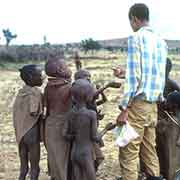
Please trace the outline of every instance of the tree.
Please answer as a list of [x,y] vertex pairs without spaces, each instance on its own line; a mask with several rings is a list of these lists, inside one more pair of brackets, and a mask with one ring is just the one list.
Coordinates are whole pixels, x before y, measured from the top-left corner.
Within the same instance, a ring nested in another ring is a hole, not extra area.
[[85,52],[86,54],[89,50],[93,51],[94,50],[98,50],[102,47],[101,46],[98,41],[95,41],[91,38],[83,40],[82,40],[80,44],[83,49]]
[[18,36],[15,34],[13,35],[10,31],[9,29],[4,29],[2,30],[4,35],[4,36],[6,40],[6,47],[8,48],[10,43],[12,39],[16,38]]

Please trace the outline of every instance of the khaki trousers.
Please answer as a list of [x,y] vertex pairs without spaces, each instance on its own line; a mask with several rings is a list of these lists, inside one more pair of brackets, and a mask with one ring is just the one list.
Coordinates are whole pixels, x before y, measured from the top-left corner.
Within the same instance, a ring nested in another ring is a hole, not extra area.
[[137,180],[138,178],[138,173],[139,157],[144,166],[145,172],[152,176],[159,176],[160,174],[159,165],[159,161],[157,155],[155,146],[156,146],[155,140],[156,138],[155,129],[157,122],[157,107],[156,103],[149,103],[141,100],[137,100],[132,103],[132,104],[130,108],[128,108],[128,121],[130,124],[135,130],[139,135],[140,136],[136,139],[132,141],[126,146],[122,148],[119,149],[119,157],[123,180]]

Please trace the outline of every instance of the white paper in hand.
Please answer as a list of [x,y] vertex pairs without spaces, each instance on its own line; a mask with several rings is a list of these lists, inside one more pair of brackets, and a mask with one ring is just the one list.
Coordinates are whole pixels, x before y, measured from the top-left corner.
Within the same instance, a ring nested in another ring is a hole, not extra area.
[[119,146],[119,147],[123,147],[127,145],[128,143],[134,139],[137,139],[135,138],[139,137],[138,133],[136,132],[132,126],[130,126],[130,123],[129,125],[128,120],[125,125],[124,123],[124,125],[120,127],[116,127],[114,130],[115,138],[116,136],[115,144]]

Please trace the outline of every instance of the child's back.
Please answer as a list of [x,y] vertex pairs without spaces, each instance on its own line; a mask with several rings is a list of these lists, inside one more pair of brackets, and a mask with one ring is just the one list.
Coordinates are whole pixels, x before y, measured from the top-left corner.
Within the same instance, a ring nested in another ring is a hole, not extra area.
[[48,78],[48,83],[45,89],[44,98],[44,105],[46,106],[48,111],[48,115],[54,115],[66,113],[71,105],[71,98],[70,93],[71,83],[68,81],[64,79],[56,79],[50,78],[49,80]]
[[89,157],[90,156],[93,154],[93,145],[94,141],[98,141],[97,135],[96,119],[96,113],[93,111],[86,108],[82,108],[76,112],[74,117],[71,121],[72,134],[74,134],[74,138],[72,152],[72,159],[75,160],[80,161],[78,160],[83,160],[84,156],[85,158],[87,153]]
[[87,109],[87,102],[92,99],[94,94],[94,90],[91,84],[86,80],[81,79],[76,81],[75,81],[71,89],[71,91],[72,97],[75,103],[74,109],[72,111],[68,116],[65,124],[64,131],[64,135],[67,139],[72,140],[72,147],[71,156],[73,172],[74,180],[95,180],[96,178],[94,165],[93,150],[93,142],[97,142],[98,141],[97,130],[97,119],[96,112],[91,110]]
[[[21,89],[20,89],[15,101],[13,109],[13,116],[14,126],[16,134],[16,137],[18,144],[22,141],[21,140],[30,129],[35,125],[36,125],[40,115],[41,115],[42,111],[42,95],[40,90],[36,87],[31,87],[26,85]],[[31,113],[34,113],[32,112],[37,112],[37,116],[32,116]]]
[[71,86],[71,72],[63,59],[54,59],[48,61],[45,66],[46,73],[49,77],[47,85],[45,89],[44,96],[44,108],[46,112],[45,129],[45,136],[46,146],[48,154],[48,158],[51,178],[58,179],[67,179],[67,170],[68,166],[70,145],[68,141],[67,143],[62,135],[63,126],[66,120],[66,114],[71,108],[71,96],[70,92]]
[[35,65],[27,65],[20,69],[20,73],[21,79],[27,84],[21,89],[20,89],[15,101],[13,108],[13,121],[15,130],[16,138],[18,144],[20,160],[20,166],[21,164],[19,180],[25,180],[26,175],[28,171],[28,162],[30,161],[31,166],[30,179],[33,180],[37,180],[39,175],[40,145],[40,119],[42,112],[42,96],[41,91],[36,87],[42,85],[42,73],[40,69]]

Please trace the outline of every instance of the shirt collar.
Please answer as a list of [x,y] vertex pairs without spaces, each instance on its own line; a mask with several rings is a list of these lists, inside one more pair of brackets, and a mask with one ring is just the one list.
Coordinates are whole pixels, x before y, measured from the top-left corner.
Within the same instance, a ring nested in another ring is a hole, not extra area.
[[154,32],[152,28],[153,27],[148,26],[144,26],[142,27],[137,31],[141,31],[146,30],[152,32]]

